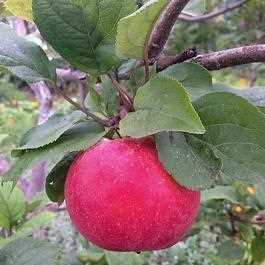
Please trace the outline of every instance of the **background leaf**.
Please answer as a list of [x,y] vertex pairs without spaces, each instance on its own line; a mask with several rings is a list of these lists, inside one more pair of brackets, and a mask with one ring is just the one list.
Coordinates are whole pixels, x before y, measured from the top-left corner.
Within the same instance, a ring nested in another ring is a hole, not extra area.
[[84,71],[92,71],[97,74],[104,73],[119,63],[114,51],[114,38],[116,34],[117,24],[119,19],[135,11],[136,7],[134,1],[128,0],[122,0],[118,1],[112,0],[105,1],[83,0],[58,0],[54,1],[48,0],[33,0],[33,11],[34,21],[37,25],[42,35],[47,42],[52,45],[55,50],[70,63],[74,66]]
[[119,265],[123,264],[130,265],[142,265],[144,264],[144,260],[141,257],[141,256],[135,253],[121,253],[115,252],[105,251],[105,254],[108,265]]
[[121,121],[120,126],[121,134],[134,137],[141,137],[164,131],[182,131],[196,133],[200,134],[205,132],[204,128],[199,117],[195,111],[185,90],[179,82],[169,79],[157,75],[142,87],[138,89],[134,102],[135,112],[130,113]]
[[34,216],[30,219],[27,221],[16,230],[16,233],[9,237],[5,239],[0,240],[0,246],[3,246],[7,244],[12,241],[16,240],[19,238],[27,236],[32,235],[33,232],[40,229],[41,228],[47,226],[51,220],[55,217],[55,214],[51,212],[45,211]]
[[86,122],[81,122],[66,132],[55,142],[51,144],[45,146],[41,148],[31,150],[24,153],[19,158],[14,164],[9,171],[3,178],[6,181],[10,180],[17,181],[19,177],[25,173],[37,163],[45,161],[47,166],[47,175],[58,162],[62,160],[64,156],[70,153],[78,151],[83,150],[93,145],[99,141],[106,133],[103,126],[98,124],[98,123],[90,120]]
[[26,212],[26,200],[21,190],[19,190],[16,186],[12,191],[12,183],[3,183],[0,187],[0,227],[2,227],[6,229],[9,229],[14,225],[20,220],[21,220]]
[[239,201],[236,195],[236,193],[233,187],[229,186],[215,186],[214,188],[205,190],[202,192],[202,196],[201,200],[202,202],[206,202],[210,200],[227,200],[232,202],[233,203],[239,203]]
[[162,132],[155,135],[156,146],[158,151],[159,159],[178,183],[187,187],[197,188],[201,189],[211,185],[217,180],[221,168],[221,164],[220,160],[216,158],[213,152],[207,144],[195,139],[195,138],[191,141],[192,136],[187,134],[174,132]]
[[32,21],[32,0],[6,0],[5,3],[6,9],[8,10],[16,16],[24,19],[30,21]]
[[15,31],[9,26],[3,23],[0,23],[0,64],[15,75],[27,82],[32,83],[44,80],[56,81],[55,68],[49,60],[44,52],[39,46],[34,43],[16,35]]
[[37,265],[35,264],[42,265],[53,265],[58,264],[58,260],[60,257],[59,249],[55,246],[47,242],[41,241],[34,239],[26,238],[22,238],[11,242],[1,249],[0,250],[0,264],[9,265]]
[[242,247],[231,240],[228,240],[224,242],[218,247],[218,254],[223,261],[231,262],[235,262],[240,260],[244,255],[244,251]]
[[251,244],[251,253],[255,261],[261,262],[265,260],[265,250],[264,252],[265,246],[265,238],[263,237],[258,237],[254,238]]
[[124,57],[140,59],[144,58],[144,52],[146,44],[149,39],[149,36],[161,12],[167,4],[169,2],[166,0],[152,0],[149,1],[139,9],[132,14],[128,16],[121,19],[118,24],[117,34],[116,41],[116,50],[119,55]]

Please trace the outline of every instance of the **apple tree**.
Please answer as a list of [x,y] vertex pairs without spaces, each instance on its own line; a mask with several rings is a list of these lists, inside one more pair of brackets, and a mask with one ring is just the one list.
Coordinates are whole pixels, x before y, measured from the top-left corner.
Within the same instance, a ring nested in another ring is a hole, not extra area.
[[[26,1],[4,0],[5,7],[15,15],[31,22],[38,30],[45,41],[56,52],[57,60],[50,60],[47,53],[37,44],[17,34],[5,21],[0,23],[0,65],[30,85],[41,84],[54,91],[72,105],[72,110],[64,115],[53,115],[45,122],[29,130],[23,137],[19,145],[12,152],[15,161],[9,171],[3,176],[2,181],[17,184],[18,178],[42,161],[46,168],[46,193],[51,201],[61,204],[66,200],[72,220],[82,234],[95,243],[100,242],[92,237],[91,230],[102,237],[105,228],[114,246],[119,241],[132,240],[137,247],[139,240],[150,240],[150,246],[137,248],[104,247],[109,250],[140,251],[158,249],[156,244],[152,245],[154,240],[161,242],[164,235],[169,237],[176,232],[166,221],[167,217],[177,227],[182,227],[184,221],[182,217],[195,219],[196,214],[192,212],[197,203],[192,200],[179,201],[174,198],[187,198],[186,193],[201,194],[202,211],[190,234],[201,231],[206,223],[224,233],[227,240],[220,244],[219,253],[226,264],[261,264],[265,259],[265,216],[261,211],[264,207],[265,175],[265,108],[254,104],[245,96],[239,95],[225,85],[214,86],[210,72],[238,65],[265,62],[265,44],[255,44],[207,53],[199,53],[196,48],[187,48],[176,55],[168,55],[166,43],[175,24],[181,20],[192,21],[208,19],[248,5],[253,1],[237,1],[219,12],[193,15],[208,4],[203,1],[175,0],[152,0],[148,1],[118,0],[30,0]],[[59,263],[63,255],[44,242],[27,239],[13,241],[0,250],[0,259],[9,264],[4,258],[21,248],[26,260],[31,259],[33,265],[55,261]],[[89,92],[83,100],[75,101],[60,87],[59,82],[65,71],[58,66],[58,60],[71,69],[71,74],[82,83],[89,86]],[[97,251],[93,256],[110,264],[122,264],[117,253],[116,262],[111,261],[114,254]],[[46,252],[51,261],[43,260],[42,255],[36,256],[35,251]],[[142,264],[138,256],[133,253],[131,264]],[[148,233],[143,232],[146,227],[147,212],[150,216]],[[87,214],[92,213],[97,206],[95,218],[87,219]],[[108,174],[115,180],[110,182],[103,177]],[[130,217],[131,224],[122,220],[125,215]],[[138,230],[133,231],[134,222],[139,221]],[[187,232],[183,227],[183,234],[176,238],[180,241]],[[151,201],[156,202],[156,206],[149,212]],[[152,143],[147,146],[141,143],[147,139]],[[152,224],[156,217],[160,225]],[[158,244],[162,248],[173,244]],[[18,257],[14,256],[15,264],[19,264]],[[124,230],[130,231],[130,235],[125,236]],[[106,215],[107,209],[116,209]],[[150,202],[138,199],[151,198]],[[139,209],[147,210],[138,214]]]

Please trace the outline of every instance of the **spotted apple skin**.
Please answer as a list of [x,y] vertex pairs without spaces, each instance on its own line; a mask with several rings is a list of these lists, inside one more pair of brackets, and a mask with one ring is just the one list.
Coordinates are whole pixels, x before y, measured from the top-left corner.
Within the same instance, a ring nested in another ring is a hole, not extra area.
[[65,196],[67,208],[72,222],[84,237],[101,248],[114,251],[146,251],[163,249],[172,246],[182,239],[195,221],[200,206],[200,192],[181,187],[170,175],[159,161],[155,144],[151,138],[139,139],[124,138],[112,140],[104,140],[77,156],[69,170],[65,186]]

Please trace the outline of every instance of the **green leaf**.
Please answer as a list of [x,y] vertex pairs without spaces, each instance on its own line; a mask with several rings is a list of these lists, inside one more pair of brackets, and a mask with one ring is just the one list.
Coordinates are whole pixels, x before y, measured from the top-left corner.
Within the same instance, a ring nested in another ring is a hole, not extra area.
[[229,186],[215,186],[214,188],[206,190],[202,192],[202,197],[201,201],[204,202],[206,202],[210,200],[227,200],[232,202],[233,203],[238,203],[238,199],[236,195],[236,193],[233,187]]
[[195,106],[206,129],[206,133],[202,136],[194,135],[194,137],[198,138],[203,142],[208,144],[212,149],[217,157],[222,160],[222,174],[230,181],[239,180],[254,184],[257,183],[264,185],[263,177],[265,170],[265,140],[264,136],[265,126],[265,115],[252,105],[246,100],[240,97],[230,93],[223,92],[208,94],[195,102]]
[[42,200],[40,199],[34,199],[33,201],[27,202],[26,209],[27,213],[28,213],[32,212],[42,204]]
[[0,33],[1,37],[0,42],[0,64],[15,75],[27,82],[32,83],[37,82],[43,80],[56,81],[55,67],[50,62],[43,50],[39,46],[34,43],[16,35],[15,31],[10,27],[4,23],[0,23]]
[[16,233],[9,237],[0,241],[0,246],[6,245],[6,244],[19,238],[27,236],[32,235],[33,232],[39,229],[48,225],[51,220],[55,217],[55,214],[51,212],[45,211],[46,212],[42,212],[34,216],[30,219],[27,221],[17,229]]
[[261,262],[265,260],[265,238],[263,237],[258,237],[254,238],[251,244],[251,253],[254,260],[258,262]]
[[218,247],[218,254],[223,261],[230,262],[237,262],[241,260],[243,258],[244,254],[244,250],[241,246],[237,244],[233,241],[232,240],[228,240],[224,242]]
[[136,7],[134,1],[128,0],[122,0],[118,1],[114,0],[103,1],[87,0],[33,0],[33,13],[34,21],[37,25],[44,39],[64,58],[75,67],[85,71],[91,71],[97,74],[106,72],[119,63],[119,59],[116,56],[114,50],[114,40],[117,30],[117,24],[119,19],[135,11]]
[[241,236],[244,241],[249,243],[250,242],[253,240],[254,236],[254,232],[251,224],[239,224],[238,226],[240,233]]
[[5,2],[5,6],[7,10],[8,10],[16,16],[24,19],[30,21],[32,21],[32,0],[6,0]]
[[187,187],[198,188],[204,188],[214,183],[217,179],[221,168],[221,164],[220,160],[216,158],[213,152],[206,142],[204,143],[198,140],[191,135],[182,133],[170,132],[162,132],[155,135],[155,139],[159,157],[164,166],[177,182]]
[[130,265],[143,265],[144,263],[144,262],[143,258],[139,255],[135,253],[123,253],[115,252],[105,251],[105,256],[108,263],[108,265],[119,265],[123,264]]
[[153,0],[149,1],[139,9],[132,14],[128,16],[121,19],[118,24],[117,34],[116,41],[116,49],[118,54],[123,57],[133,58],[140,59],[144,58],[144,53],[146,44],[149,39],[150,34],[161,12],[167,4],[169,2],[166,0]]
[[101,96],[97,91],[97,90],[92,87],[90,87],[89,90],[89,92],[86,97],[84,103],[87,108],[91,111],[100,113],[101,111],[102,113],[102,100]]
[[110,80],[108,79],[103,79],[103,81],[101,84],[101,96],[104,107],[104,110],[108,116],[113,116],[116,114],[117,114],[119,106],[119,98],[117,92],[117,91],[113,86]]
[[265,114],[265,107],[258,107],[259,110]]
[[179,81],[185,88],[190,95],[193,101],[206,94],[212,93],[214,90],[212,83],[212,77],[210,73],[204,68],[198,64],[192,63],[181,63],[183,64],[178,64],[168,67],[164,71],[160,72],[160,75],[169,78]]
[[3,183],[0,187],[0,227],[2,227],[6,229],[11,229],[13,225],[17,224],[17,222],[21,220],[26,212],[26,200],[21,190],[19,190],[16,186],[12,191],[12,183]]
[[88,250],[81,252],[78,256],[79,260],[83,263],[85,264],[88,263],[96,264],[100,262],[104,257],[104,252],[100,252],[92,251],[89,249]]
[[46,193],[50,200],[54,202],[58,202],[60,205],[64,200],[64,186],[68,170],[76,155],[76,153],[71,153],[63,158],[51,171],[47,177],[46,180]]
[[162,77],[157,75],[138,90],[135,98],[134,105],[136,111],[128,114],[121,122],[120,125],[121,134],[134,137],[142,137],[164,131],[181,131],[201,134],[205,132],[205,130],[201,122],[199,117],[193,107],[185,90],[179,82]]
[[57,264],[60,257],[60,250],[54,245],[47,242],[29,238],[22,238],[11,242],[1,249],[0,250],[0,264],[7,265],[37,265],[35,264],[42,265],[53,265]]
[[24,135],[20,144],[21,146],[15,149],[12,153],[17,154],[22,153],[18,151],[38,148],[54,142],[66,131],[72,127],[77,123],[86,118],[86,116],[83,112],[79,111],[75,111],[71,113],[64,115],[54,115],[49,118],[47,122],[31,129]]
[[24,174],[31,168],[39,162],[46,161],[47,171],[47,175],[58,162],[62,160],[64,156],[70,153],[86,149],[91,146],[98,142],[106,133],[103,126],[91,120],[86,122],[81,122],[76,125],[72,128],[65,132],[57,141],[53,143],[37,149],[33,149],[26,152],[16,161],[9,171],[3,178],[4,182],[10,180],[16,182],[20,176]]

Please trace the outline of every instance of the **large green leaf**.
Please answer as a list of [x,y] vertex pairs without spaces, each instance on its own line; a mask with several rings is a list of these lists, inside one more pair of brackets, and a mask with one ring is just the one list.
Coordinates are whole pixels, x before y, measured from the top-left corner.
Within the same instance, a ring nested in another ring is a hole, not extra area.
[[12,183],[3,183],[0,187],[0,227],[2,227],[6,229],[9,229],[19,221],[21,221],[21,220],[26,212],[26,201],[24,196],[21,190],[19,190],[16,186],[12,191]]
[[32,235],[33,232],[39,229],[48,225],[51,220],[55,217],[55,214],[51,212],[45,211],[46,212],[42,212],[34,216],[17,229],[16,233],[9,237],[5,239],[0,240],[0,246],[2,246],[7,244],[10,242],[19,238],[27,236]]
[[143,265],[144,263],[144,262],[143,258],[139,255],[135,253],[121,253],[115,252],[105,251],[105,256],[108,263],[108,265],[119,265],[123,264],[130,265]]
[[207,94],[214,92],[214,89],[212,83],[212,77],[210,73],[204,68],[198,64],[192,63],[184,63],[180,64],[177,64],[169,67],[164,70],[165,71],[160,72],[160,75],[163,76],[177,80],[182,83],[185,88],[188,92],[193,100],[195,100],[204,95]]
[[221,163],[219,159],[217,159],[208,144],[200,141],[188,134],[173,132],[162,132],[155,135],[156,144],[160,161],[162,162],[164,166],[171,174],[177,182],[187,187],[200,188],[206,188],[216,181],[221,168]]
[[136,58],[140,59],[144,58],[144,54],[145,48],[149,39],[149,36],[161,12],[167,4],[169,2],[166,0],[150,0],[144,5],[139,9],[132,14],[128,16],[123,18],[119,21],[118,26],[116,42],[116,47],[117,53],[121,56],[131,58]]
[[134,137],[141,137],[164,131],[181,131],[201,134],[205,132],[204,128],[199,117],[195,111],[185,90],[179,82],[157,75],[142,87],[138,89],[134,102],[135,112],[130,113],[121,121],[120,126],[121,134]]
[[47,42],[50,43],[57,52],[74,66],[84,71],[90,71],[98,73],[104,73],[119,63],[114,51],[114,38],[116,34],[118,21],[123,17],[135,11],[136,7],[135,2],[130,0],[122,0],[118,1],[114,0],[49,0],[33,0],[33,13],[34,21],[37,25],[42,35]]
[[229,180],[240,180],[252,183],[258,183],[264,185],[265,165],[265,115],[254,106],[244,99],[231,93],[222,92],[209,94],[196,101],[195,106],[206,129],[206,133],[201,136],[194,136],[210,146],[218,158],[222,160],[223,165],[221,170],[224,176]]
[[51,143],[55,142],[62,134],[73,126],[73,125],[86,118],[86,116],[83,112],[79,111],[75,111],[71,113],[64,115],[54,115],[49,118],[48,121],[43,124],[33,128],[28,131],[24,136],[20,144],[21,146],[15,149],[15,151],[22,150],[33,149],[44,146]]
[[233,203],[238,203],[238,199],[234,188],[230,186],[217,186],[213,188],[206,190],[202,192],[202,202],[206,202],[210,200],[227,200],[232,202]]
[[6,9],[8,10],[15,15],[15,16],[20,17],[26,20],[32,21],[32,0],[6,0],[5,3]]
[[15,31],[7,25],[3,23],[0,23],[0,65],[7,69],[15,75],[29,83],[37,82],[43,80],[49,80],[55,82],[56,78],[55,72],[55,68],[49,60],[44,52],[39,46],[34,43],[16,35]]
[[60,251],[56,246],[47,242],[29,238],[22,238],[11,242],[1,249],[0,250],[0,264],[7,265],[48,265],[52,265],[59,264],[60,256],[61,256]]
[[93,145],[99,141],[106,133],[104,127],[95,122],[90,120],[86,122],[81,122],[76,125],[72,128],[64,133],[58,140],[53,143],[37,149],[33,149],[23,153],[14,164],[10,170],[3,178],[6,182],[8,180],[17,181],[19,177],[36,164],[40,162],[45,161],[47,166],[47,175],[58,162],[62,160],[64,156],[70,153],[78,151],[83,150]]

